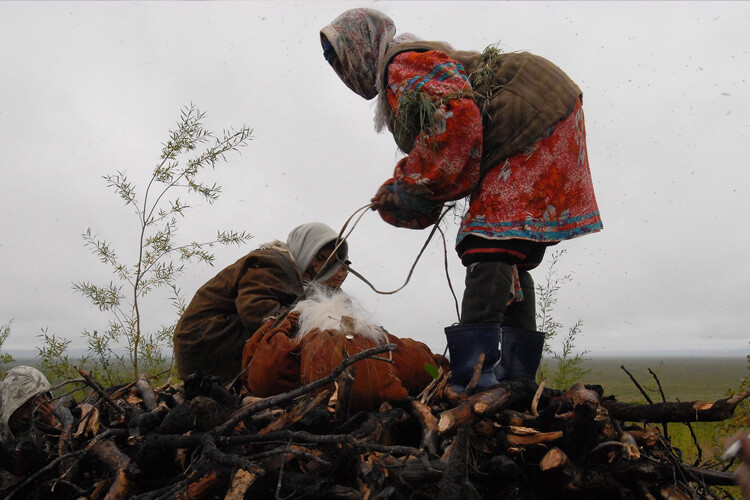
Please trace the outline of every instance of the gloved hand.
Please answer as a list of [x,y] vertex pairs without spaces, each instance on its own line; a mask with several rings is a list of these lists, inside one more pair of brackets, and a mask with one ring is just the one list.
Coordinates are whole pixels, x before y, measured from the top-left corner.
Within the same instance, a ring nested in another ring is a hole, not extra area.
[[434,203],[416,196],[412,196],[405,201],[404,196],[408,196],[404,192],[398,193],[393,178],[382,185],[371,200],[371,209],[376,210],[386,222],[397,227],[416,229],[423,229],[433,224],[439,219],[442,208],[442,203]]
[[393,192],[392,184],[383,184],[378,190],[373,198],[371,199],[372,205],[371,209],[387,212],[397,212],[408,208],[402,205],[400,198]]

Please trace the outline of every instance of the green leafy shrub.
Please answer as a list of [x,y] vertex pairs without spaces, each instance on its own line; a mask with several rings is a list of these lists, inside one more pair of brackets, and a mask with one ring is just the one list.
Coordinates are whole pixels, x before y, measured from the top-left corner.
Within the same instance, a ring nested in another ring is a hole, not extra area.
[[10,335],[11,331],[11,326],[12,320],[7,323],[0,326],[0,377],[4,376],[6,371],[6,365],[13,362],[14,360],[13,356],[3,350],[5,342]]
[[68,379],[78,377],[76,366],[86,370],[88,363],[88,358],[84,356],[76,361],[72,361],[67,353],[68,346],[72,341],[49,333],[47,329],[43,328],[38,336],[41,340],[41,345],[37,347],[38,355],[40,359],[41,365],[40,369],[44,372],[49,381],[54,384]]
[[589,351],[575,352],[575,343],[582,333],[583,322],[580,318],[573,326],[569,328],[562,340],[562,348],[558,353],[552,350],[551,341],[560,336],[563,325],[554,318],[553,312],[558,300],[558,293],[563,285],[572,281],[572,273],[560,276],[558,272],[559,261],[567,250],[563,249],[552,253],[544,279],[538,283],[536,288],[537,302],[537,318],[539,331],[545,332],[544,352],[552,361],[544,360],[542,364],[542,372],[552,387],[566,389],[587,375],[591,370],[584,368],[585,355]]
[[[110,385],[136,377],[141,373],[157,374],[171,371],[172,337],[176,323],[186,304],[177,283],[188,263],[195,261],[212,264],[214,257],[211,249],[217,245],[242,244],[252,237],[244,231],[217,231],[216,237],[208,241],[178,241],[179,223],[192,207],[190,200],[197,198],[212,204],[219,198],[221,187],[200,177],[205,171],[226,160],[225,155],[247,144],[253,132],[246,127],[226,130],[217,138],[202,125],[205,114],[191,105],[183,109],[176,128],[169,131],[169,138],[163,146],[159,160],[144,188],[140,189],[121,171],[104,177],[106,183],[134,212],[138,236],[124,252],[93,234],[90,228],[83,234],[84,243],[100,261],[110,267],[115,278],[107,284],[96,284],[86,280],[73,282],[73,288],[109,317],[107,326],[100,330],[84,330],[89,355],[81,359],[95,377]],[[144,303],[151,292],[161,288],[171,294],[170,299],[178,314],[173,323],[155,328],[145,327]],[[43,345],[39,350],[45,369],[69,373],[72,365],[66,353],[69,341],[43,331],[41,335]]]

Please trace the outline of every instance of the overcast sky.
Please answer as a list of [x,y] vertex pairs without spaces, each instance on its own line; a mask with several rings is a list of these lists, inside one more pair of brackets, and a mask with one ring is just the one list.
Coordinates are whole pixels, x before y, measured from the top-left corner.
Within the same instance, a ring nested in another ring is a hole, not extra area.
[[[265,241],[284,238],[295,225],[319,219],[338,230],[356,209],[366,204],[400,157],[390,134],[374,133],[372,105],[346,88],[321,56],[318,31],[346,8],[368,6],[391,15],[398,31],[450,42],[455,48],[480,50],[496,42],[503,51],[529,51],[550,59],[568,73],[583,89],[591,170],[605,231],[558,245],[567,249],[558,269],[574,277],[561,291],[555,317],[567,327],[584,320],[577,347],[594,353],[728,350],[742,357],[748,353],[750,267],[748,249],[750,86],[750,2],[323,2],[0,2],[0,214],[1,325],[13,320],[6,350],[35,348],[41,328],[82,345],[81,330],[103,329],[108,318],[71,290],[73,280],[107,283],[114,277],[84,246],[81,234],[88,229],[113,242],[129,263],[135,261],[137,221],[101,178],[120,169],[143,186],[182,107],[192,103],[207,113],[205,126],[214,131],[245,125],[253,129],[253,140],[214,172],[224,191],[215,206],[200,204],[184,222],[179,240],[209,239],[217,228],[245,229],[255,236],[246,246],[217,251],[216,268],[201,264],[191,267],[179,283],[187,297],[219,270]],[[442,243],[434,239],[405,291],[380,297],[352,277],[344,285],[392,334],[421,340],[440,353],[445,345],[443,329],[457,318],[443,269]],[[392,228],[370,211],[350,236],[350,254],[356,268],[383,291],[399,287],[429,232]],[[460,299],[465,272],[452,248],[458,220],[448,220],[450,276]],[[168,323],[173,312],[164,300],[148,311],[150,320]],[[538,281],[544,276],[545,264],[533,274]]]

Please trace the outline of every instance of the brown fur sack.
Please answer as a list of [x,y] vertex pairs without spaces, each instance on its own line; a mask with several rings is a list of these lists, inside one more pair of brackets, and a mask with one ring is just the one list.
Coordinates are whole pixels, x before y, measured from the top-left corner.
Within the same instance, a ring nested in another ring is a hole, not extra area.
[[[373,340],[360,336],[348,336],[337,330],[314,330],[301,339],[301,381],[303,385],[327,376],[337,366],[342,362],[345,354],[350,356],[377,345]],[[355,411],[377,409],[384,401],[391,401],[406,398],[408,393],[401,383],[394,365],[385,361],[379,361],[375,359],[365,359],[353,364],[354,378],[351,396],[351,409]],[[388,353],[377,356],[389,360]]]
[[[244,348],[242,366],[246,369],[242,380],[251,393],[259,397],[266,397],[286,392],[320,379],[330,374],[343,360],[345,353],[350,356],[378,345],[372,339],[355,335],[346,335],[338,330],[314,330],[305,335],[298,343],[294,338],[299,315],[294,312],[281,321],[269,320],[248,340]],[[383,402],[402,399],[419,392],[430,382],[431,377],[425,370],[425,363],[436,364],[436,359],[426,345],[413,339],[401,338],[388,334],[388,342],[397,346],[395,351],[377,356],[388,359],[393,359],[393,363],[371,359],[361,360],[353,365],[355,378],[352,389],[351,407],[353,411],[377,409]]]
[[300,364],[299,345],[291,338],[295,330],[298,317],[298,313],[290,313],[281,321],[274,319],[266,321],[246,343],[243,350],[242,361],[242,366],[245,371],[242,377],[243,382],[253,395],[260,397],[266,397],[287,392],[300,386]]

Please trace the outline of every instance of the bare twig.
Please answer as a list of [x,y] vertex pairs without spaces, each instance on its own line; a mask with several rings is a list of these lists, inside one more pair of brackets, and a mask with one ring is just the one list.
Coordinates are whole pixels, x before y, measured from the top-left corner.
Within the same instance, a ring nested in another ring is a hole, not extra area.
[[626,373],[644,397],[649,404],[653,404],[653,402],[643,388],[637,381],[631,373],[626,369],[624,365],[621,365],[621,369],[626,372]]
[[290,440],[299,444],[323,444],[346,445],[358,450],[372,451],[394,455],[410,455],[419,456],[423,454],[422,450],[410,446],[386,445],[361,441],[351,434],[320,435],[302,431],[279,431],[261,435],[228,436],[216,438],[216,442],[220,445],[268,442],[286,442]]
[[326,376],[320,379],[286,393],[266,398],[250,405],[242,409],[227,421],[223,424],[215,428],[212,432],[216,437],[225,434],[235,427],[237,424],[252,414],[273,406],[283,404],[296,398],[333,382],[337,379],[342,372],[355,363],[364,359],[371,358],[377,360],[381,359],[375,355],[396,350],[396,344],[383,344],[360,352],[350,357],[346,358]]
[[[695,447],[696,447],[697,455],[696,459],[692,465],[697,466],[702,462],[702,448],[699,443],[698,439],[690,422],[684,422],[688,429],[690,433]],[[681,400],[677,399],[678,403]]]
[[44,467],[27,477],[27,479],[7,495],[6,500],[10,500],[26,486],[35,480],[40,476],[52,470],[59,463],[65,460],[83,455],[87,452],[84,450],[79,450],[58,457],[53,460]]
[[[654,379],[657,385],[659,392],[661,396],[662,402],[666,402],[666,398],[659,379],[655,372],[649,367],[648,371]],[[663,430],[663,434],[666,439],[669,439],[668,427],[668,423],[664,422],[662,425]]]
[[466,386],[464,390],[464,394],[468,396],[474,393],[478,382],[480,378],[486,354],[481,352],[474,366],[472,376],[469,382]]
[[75,369],[80,373],[87,384],[95,391],[116,411],[122,416],[126,415],[125,414],[125,410],[109,397],[99,384],[88,374],[78,367]]

